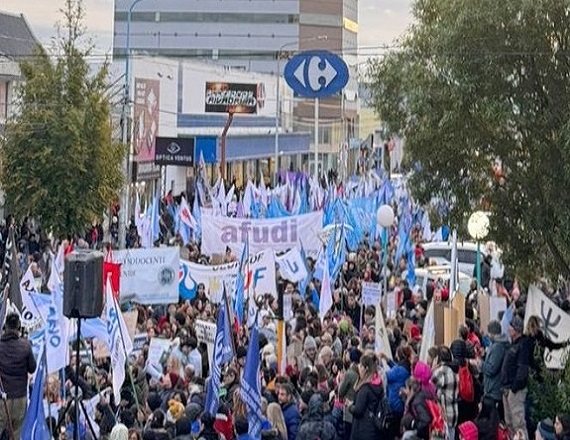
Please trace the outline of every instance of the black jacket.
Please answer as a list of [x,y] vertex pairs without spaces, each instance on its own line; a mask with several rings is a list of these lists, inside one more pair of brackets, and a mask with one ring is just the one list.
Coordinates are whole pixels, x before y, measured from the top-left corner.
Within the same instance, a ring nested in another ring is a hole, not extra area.
[[13,330],[6,330],[0,339],[0,375],[4,389],[9,399],[26,397],[27,393],[28,375],[33,373],[36,368],[36,362],[32,350],[30,341],[20,338],[18,332]]
[[529,372],[532,363],[533,351],[533,345],[532,341],[529,337],[522,335],[515,341],[511,345],[507,351],[503,361],[501,375],[502,385],[504,389],[509,389],[515,393],[527,387]]
[[307,418],[301,424],[297,435],[296,440],[313,440],[317,439],[324,440],[335,440],[337,436],[336,431],[332,423],[324,420],[323,407],[323,401],[320,395],[316,394],[311,397],[308,406],[308,411]]
[[379,401],[383,397],[384,391],[381,384],[374,381],[363,385],[356,391],[354,404],[349,408],[353,415],[353,420],[351,434],[351,440],[377,440],[380,433],[377,429],[373,417],[375,416]]
[[430,398],[424,391],[420,391],[415,394],[412,397],[406,405],[405,416],[409,415],[414,419],[412,428],[416,430],[418,438],[427,440],[429,437],[429,430],[432,419],[426,401]]

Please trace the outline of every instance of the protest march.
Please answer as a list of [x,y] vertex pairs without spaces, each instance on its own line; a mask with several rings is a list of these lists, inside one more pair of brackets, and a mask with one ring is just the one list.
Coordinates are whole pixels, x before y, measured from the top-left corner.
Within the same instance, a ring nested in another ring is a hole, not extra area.
[[[405,177],[394,179],[371,172],[344,183],[321,181],[301,173],[287,172],[278,187],[266,187],[264,179],[248,181],[244,188],[228,187],[220,177],[213,187],[198,177],[195,194],[141,196],[137,192],[135,214],[128,230],[128,249],[114,249],[113,237],[97,223],[85,235],[52,239],[35,219],[8,217],[2,231],[3,252],[0,377],[3,393],[0,426],[6,439],[272,439],[276,440],[477,439],[529,438],[535,431],[547,439],[566,438],[570,416],[551,407],[550,421],[532,418],[537,383],[565,368],[570,326],[570,302],[563,291],[545,283],[522,287],[503,264],[501,251],[493,242],[483,243],[480,257],[447,226],[431,227],[429,209],[444,209],[436,199],[432,206],[418,206],[411,197]],[[69,274],[83,257],[91,255],[100,257],[99,310],[79,317],[68,311],[76,279]]]

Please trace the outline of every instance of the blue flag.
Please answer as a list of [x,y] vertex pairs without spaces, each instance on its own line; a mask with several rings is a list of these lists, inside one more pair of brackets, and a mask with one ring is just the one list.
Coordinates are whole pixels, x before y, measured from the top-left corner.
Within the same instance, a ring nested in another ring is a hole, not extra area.
[[243,248],[238,269],[238,273],[236,281],[234,297],[235,297],[234,306],[233,310],[239,324],[241,327],[244,313],[244,298],[245,282],[243,274],[245,267],[249,257],[249,239],[247,239]]
[[249,425],[249,434],[255,439],[260,439],[262,427],[264,421],[261,408],[260,366],[260,359],[258,335],[258,330],[257,325],[254,325],[250,338],[243,375],[241,379],[240,396],[247,408]]
[[37,367],[35,379],[31,396],[21,431],[21,438],[28,440],[51,440],[51,433],[46,423],[46,419],[44,410],[43,401],[45,374],[45,364],[44,359],[40,359]]
[[226,300],[225,295],[218,311],[217,320],[217,330],[215,340],[210,379],[208,383],[205,406],[205,410],[212,415],[216,415],[219,404],[219,394],[222,365],[231,361],[233,357],[233,346],[231,330],[229,319],[226,309]]

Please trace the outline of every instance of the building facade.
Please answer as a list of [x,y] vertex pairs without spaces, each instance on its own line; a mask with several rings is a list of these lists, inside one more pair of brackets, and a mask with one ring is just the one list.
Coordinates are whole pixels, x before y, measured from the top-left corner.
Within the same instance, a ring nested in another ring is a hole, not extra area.
[[[282,101],[281,105],[282,121],[277,139],[275,135],[276,95],[277,85],[275,75],[238,71],[197,61],[151,57],[135,57],[131,65],[132,79],[130,83],[132,141],[134,153],[133,186],[139,187],[139,193],[152,194],[160,187],[163,193],[172,190],[175,194],[189,189],[202,157],[206,165],[206,172],[212,182],[218,177],[221,158],[225,156],[224,178],[229,182],[235,179],[237,187],[243,187],[248,178],[257,180],[262,176],[269,182],[278,169],[302,169],[304,158],[310,153],[310,137],[308,132],[292,132],[293,95],[284,83],[280,84]],[[221,108],[216,98],[224,95],[211,92],[229,90],[234,86],[252,90],[255,102],[254,107],[243,113],[236,112],[227,133],[225,151],[222,152],[222,132],[228,120],[227,108]],[[157,138],[192,139],[192,158],[179,165],[155,165]],[[111,83],[122,77],[125,70],[124,61],[114,61],[111,70]]]
[[[319,169],[323,171],[337,167],[338,153],[353,138],[358,136],[359,112],[357,65],[358,27],[358,0],[148,0],[115,0],[113,52],[115,59],[125,58],[128,27],[130,39],[130,53],[133,58],[152,56],[197,60],[225,66],[233,71],[260,72],[275,76],[282,73],[288,57],[300,51],[312,49],[325,49],[342,56],[351,71],[351,79],[341,94],[319,102]],[[283,104],[292,106],[291,126],[294,132],[308,132],[314,140],[314,104],[312,100],[292,98],[289,104],[284,98]],[[300,159],[306,170],[314,171],[314,155],[309,153]],[[128,9],[132,10],[130,26],[127,26]],[[283,130],[289,121],[279,121]]]

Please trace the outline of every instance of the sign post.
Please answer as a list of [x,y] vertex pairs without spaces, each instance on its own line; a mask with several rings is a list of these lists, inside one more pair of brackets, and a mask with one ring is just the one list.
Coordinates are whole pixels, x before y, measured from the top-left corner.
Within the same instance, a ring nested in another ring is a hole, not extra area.
[[314,108],[315,119],[314,123],[315,135],[314,157],[315,177],[318,177],[319,128],[319,99],[331,96],[342,90],[347,84],[349,77],[349,72],[348,67],[344,61],[340,57],[333,53],[326,51],[306,51],[298,54],[289,60],[284,69],[284,76],[287,83],[296,95],[308,98],[314,98],[315,110]]

